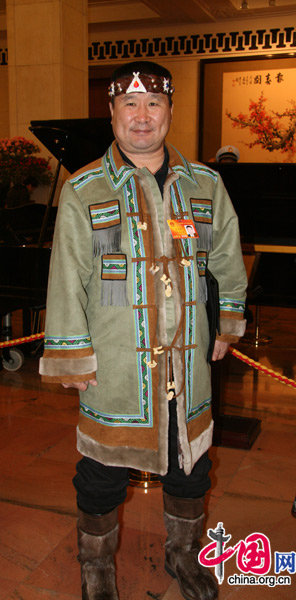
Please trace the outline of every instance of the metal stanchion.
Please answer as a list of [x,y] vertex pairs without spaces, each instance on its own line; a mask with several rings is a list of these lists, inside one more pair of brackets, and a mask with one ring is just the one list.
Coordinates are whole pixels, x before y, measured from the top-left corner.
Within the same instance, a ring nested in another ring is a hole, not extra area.
[[134,469],[129,469],[129,475],[130,485],[134,487],[141,487],[147,489],[153,487],[157,487],[161,485],[157,474],[151,473],[146,471],[142,471]]
[[271,336],[261,335],[260,332],[260,305],[258,304],[256,305],[255,328],[255,333],[246,333],[240,341],[242,343],[253,345],[257,348],[262,345],[269,344],[272,340]]

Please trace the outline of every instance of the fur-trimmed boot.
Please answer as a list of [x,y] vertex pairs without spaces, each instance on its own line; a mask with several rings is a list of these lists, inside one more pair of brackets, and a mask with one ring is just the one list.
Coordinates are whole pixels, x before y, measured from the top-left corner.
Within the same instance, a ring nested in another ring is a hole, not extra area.
[[119,600],[115,580],[115,574],[114,555],[116,551],[118,543],[118,525],[117,508],[107,514],[103,515],[90,515],[78,509],[78,518],[77,525],[78,537],[79,559],[81,566],[82,600]]
[[198,560],[198,554],[200,550],[199,540],[202,536],[204,520],[203,508],[204,506],[204,498],[199,498],[195,499],[174,497],[163,492],[164,504],[164,520],[168,535],[165,545],[165,567],[167,571],[172,577],[177,578],[180,588],[181,593],[186,600],[215,600],[218,596],[218,588],[215,578],[209,570],[201,565]]

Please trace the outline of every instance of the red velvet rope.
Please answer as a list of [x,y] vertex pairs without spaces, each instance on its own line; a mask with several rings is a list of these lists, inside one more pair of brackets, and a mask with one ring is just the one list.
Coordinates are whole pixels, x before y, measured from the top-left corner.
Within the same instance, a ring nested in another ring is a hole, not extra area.
[[[291,387],[296,388],[296,381],[295,381],[284,376],[279,373],[272,370],[258,362],[255,361],[232,347],[229,347],[229,352],[234,356],[243,362],[252,367],[273,378],[282,383]],[[0,348],[10,347],[34,341],[40,339],[44,339],[44,331],[43,333],[35,334],[30,336],[22,337],[12,340],[0,342]]]

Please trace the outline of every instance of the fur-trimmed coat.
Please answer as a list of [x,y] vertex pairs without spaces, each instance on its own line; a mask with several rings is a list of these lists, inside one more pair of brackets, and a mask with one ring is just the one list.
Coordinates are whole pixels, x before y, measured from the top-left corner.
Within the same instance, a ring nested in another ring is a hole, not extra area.
[[[241,251],[237,218],[219,174],[200,163],[190,163],[169,144],[169,171],[162,198],[156,180],[147,168],[136,169],[124,163],[114,142],[104,156],[73,175],[64,185],[59,206],[53,245],[48,291],[44,355],[40,362],[40,371],[45,382],[64,382],[83,381],[96,377],[99,385],[80,393],[80,413],[77,431],[77,447],[81,453],[108,465],[125,466],[165,475],[168,465],[168,403],[174,392],[177,398],[180,464],[188,475],[198,459],[211,445],[212,433],[210,367],[206,359],[209,340],[209,331],[205,303],[206,298],[205,263],[219,282],[221,339],[235,343],[244,332],[244,308],[246,277]],[[198,239],[174,240],[166,220],[180,218],[193,220],[199,235]],[[171,389],[172,378],[175,388]]]

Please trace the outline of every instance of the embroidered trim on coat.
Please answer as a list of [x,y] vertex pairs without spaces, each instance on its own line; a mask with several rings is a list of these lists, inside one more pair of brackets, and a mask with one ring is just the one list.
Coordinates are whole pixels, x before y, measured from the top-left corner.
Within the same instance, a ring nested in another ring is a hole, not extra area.
[[218,179],[218,173],[215,171],[202,165],[191,163],[191,166],[195,175],[203,175],[209,177],[216,183]]
[[[185,288],[185,300],[186,304],[185,311],[185,337],[184,342],[185,346],[192,346],[196,344],[196,304],[193,302],[196,297],[196,272],[192,259],[190,265],[183,269],[184,282]],[[195,349],[190,347],[184,351],[185,353],[185,359],[184,363],[185,369],[186,410],[186,419],[190,420],[192,412],[193,394],[194,396],[193,383],[193,369]],[[177,212],[179,208],[179,203],[183,213],[187,212],[187,207],[182,190],[182,186],[179,179],[176,183],[179,199],[176,198],[174,186],[171,186],[171,199],[173,211]],[[192,256],[193,252],[194,240],[188,238],[181,241],[185,256]]]
[[119,200],[113,200],[98,204],[93,204],[89,206],[89,210],[91,219],[92,229],[95,230],[108,228],[120,224],[121,221]]
[[84,172],[81,176],[81,174],[74,178],[69,180],[74,189],[76,190],[81,188],[86,184],[95,179],[101,178],[105,176],[101,167],[98,168],[90,171]]
[[86,334],[87,335],[76,336],[70,337],[72,336],[62,338],[52,337],[47,336],[44,340],[44,349],[49,350],[59,350],[59,349],[63,350],[72,349],[70,350],[76,349],[91,348],[92,344],[90,335]]
[[106,170],[106,174],[112,186],[115,190],[125,183],[127,179],[131,177],[136,170],[130,166],[122,165],[118,171],[113,157],[112,146],[110,146],[103,158],[103,163]]
[[191,205],[193,217],[195,222],[212,224],[212,200],[208,199],[190,198]]
[[243,314],[245,309],[245,302],[243,301],[220,297],[219,302],[221,311],[231,312]]
[[197,259],[197,265],[200,278],[201,277],[205,277],[207,262],[207,252],[203,251],[199,251],[196,253]]
[[107,254],[102,256],[102,267],[101,278],[104,280],[125,280],[127,276],[127,260],[126,255],[122,254]]
[[188,421],[190,421],[197,417],[201,414],[207,410],[209,410],[211,407],[211,399],[209,398],[199,405],[191,410],[190,415],[188,415]]

